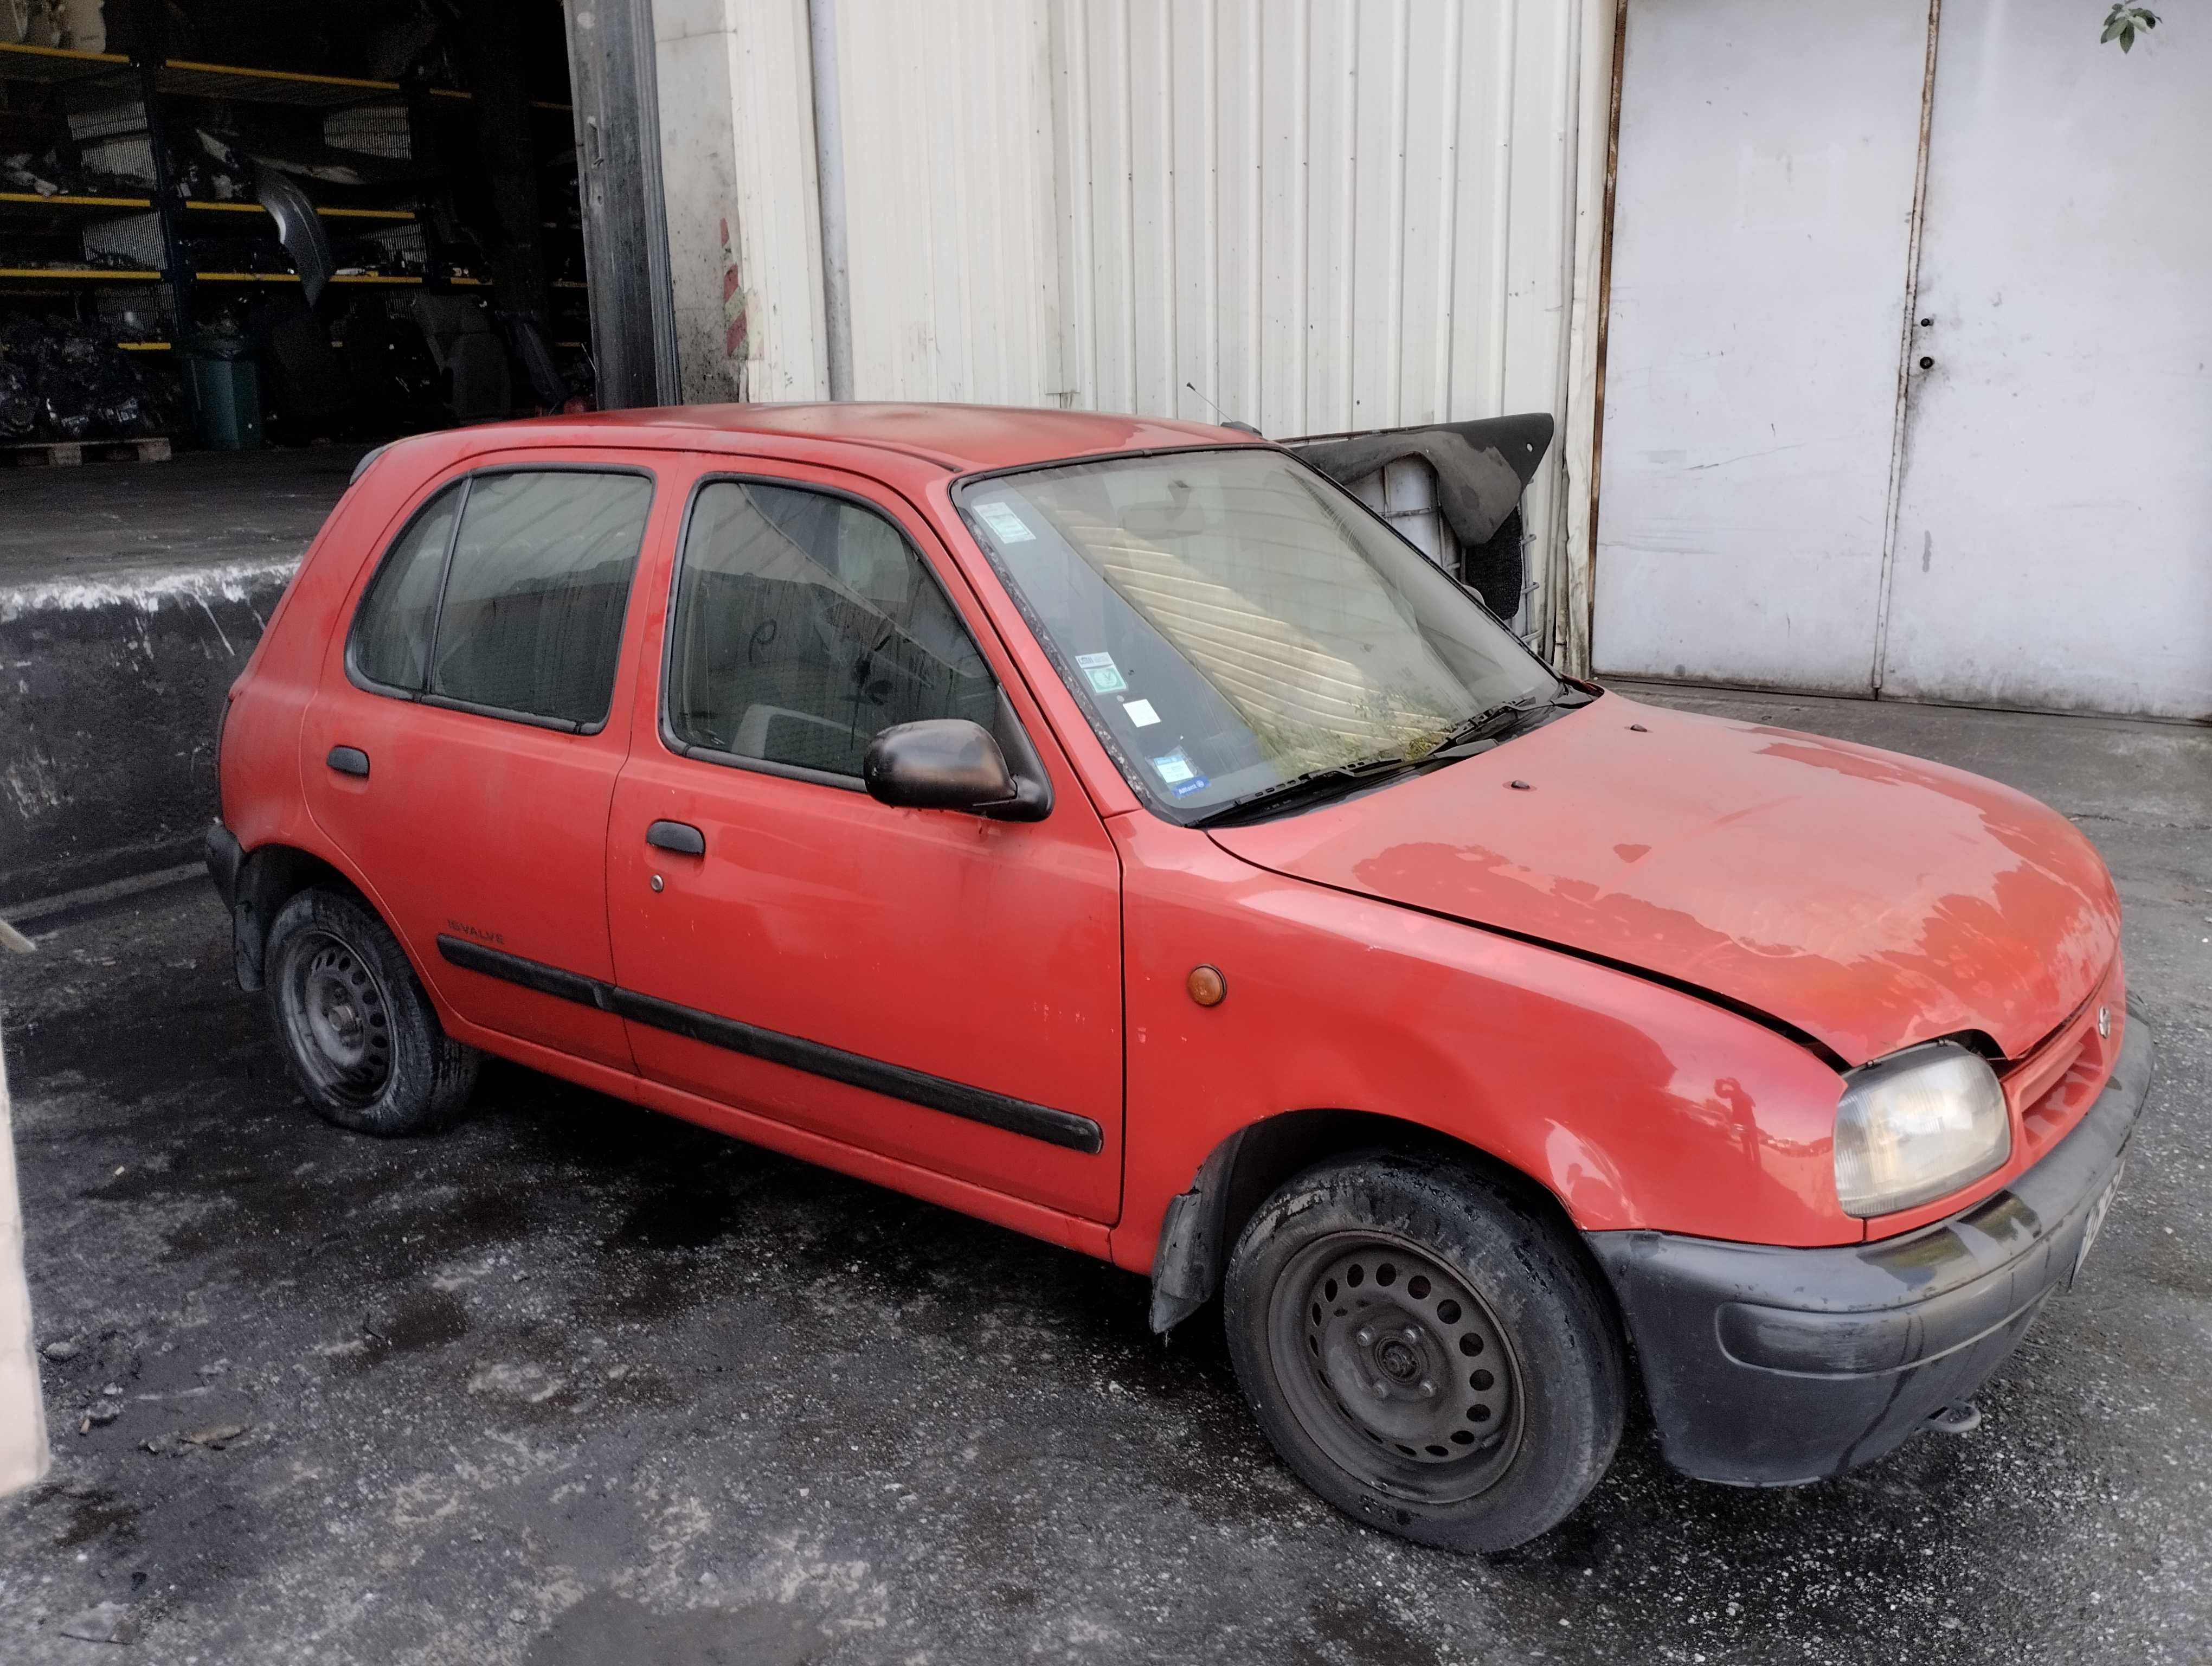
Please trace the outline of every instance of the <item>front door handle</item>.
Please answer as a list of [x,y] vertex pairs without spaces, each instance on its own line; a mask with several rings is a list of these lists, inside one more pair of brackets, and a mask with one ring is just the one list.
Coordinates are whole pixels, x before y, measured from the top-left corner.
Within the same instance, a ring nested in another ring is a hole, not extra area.
[[365,778],[370,774],[369,757],[362,751],[350,746],[338,745],[331,748],[326,757],[327,767],[337,772]]
[[648,844],[665,850],[696,856],[703,856],[706,848],[703,833],[696,827],[688,824],[665,819],[653,821],[647,830],[646,838]]

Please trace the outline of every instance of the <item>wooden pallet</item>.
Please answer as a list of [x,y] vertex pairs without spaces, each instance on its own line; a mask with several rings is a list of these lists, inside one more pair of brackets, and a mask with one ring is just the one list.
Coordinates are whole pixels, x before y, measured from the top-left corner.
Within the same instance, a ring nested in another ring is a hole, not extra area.
[[168,460],[172,455],[171,441],[166,437],[114,439],[0,444],[0,462],[16,466],[76,466],[88,461],[125,461],[154,462]]

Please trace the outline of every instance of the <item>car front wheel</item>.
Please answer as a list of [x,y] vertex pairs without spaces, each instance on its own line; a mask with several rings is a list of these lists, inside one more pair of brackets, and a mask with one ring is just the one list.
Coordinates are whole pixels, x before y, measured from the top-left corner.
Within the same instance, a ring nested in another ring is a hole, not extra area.
[[1316,1492],[1357,1518],[1420,1542],[1462,1552],[1502,1552],[1544,1533],[1571,1511],[1604,1474],[1620,1438],[1626,1408],[1626,1371],[1617,1330],[1562,1225],[1471,1168],[1438,1158],[1379,1152],[1328,1161],[1291,1179],[1260,1208],[1242,1234],[1228,1273],[1224,1310],[1233,1362],[1249,1401],[1276,1449]]
[[279,910],[270,929],[264,966],[276,1033],[292,1076],[312,1107],[328,1121],[350,1129],[385,1136],[431,1132],[458,1117],[472,1090],[481,1056],[447,1037],[396,938],[374,913],[352,896],[314,887],[296,894]]

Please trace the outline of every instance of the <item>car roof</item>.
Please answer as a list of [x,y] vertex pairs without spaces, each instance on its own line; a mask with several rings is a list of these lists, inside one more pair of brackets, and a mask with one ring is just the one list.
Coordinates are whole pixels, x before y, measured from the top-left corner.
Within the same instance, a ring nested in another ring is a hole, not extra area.
[[1251,434],[1212,425],[1130,415],[969,404],[845,402],[817,404],[753,403],[652,408],[550,416],[474,428],[469,431],[478,442],[506,440],[518,445],[578,443],[621,444],[650,433],[702,449],[723,450],[722,441],[764,435],[860,446],[927,459],[958,472],[999,469],[1093,454],[1204,446],[1261,443]]

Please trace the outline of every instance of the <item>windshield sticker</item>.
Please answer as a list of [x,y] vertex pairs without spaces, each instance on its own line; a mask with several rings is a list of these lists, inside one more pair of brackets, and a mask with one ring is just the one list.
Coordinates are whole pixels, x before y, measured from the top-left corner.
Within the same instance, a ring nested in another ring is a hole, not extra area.
[[1109,655],[1103,653],[1076,655],[1076,664],[1083,672],[1093,692],[1103,695],[1126,690],[1127,684]]
[[982,520],[999,540],[1004,544],[1034,540],[1035,533],[1010,506],[1001,500],[975,503],[973,508],[976,515]]
[[1149,700],[1139,699],[1123,702],[1122,709],[1133,726],[1140,728],[1158,724],[1160,719]]
[[1178,748],[1170,753],[1150,760],[1152,768],[1176,797],[1181,798],[1207,787],[1208,779],[1199,773],[1182,749]]

